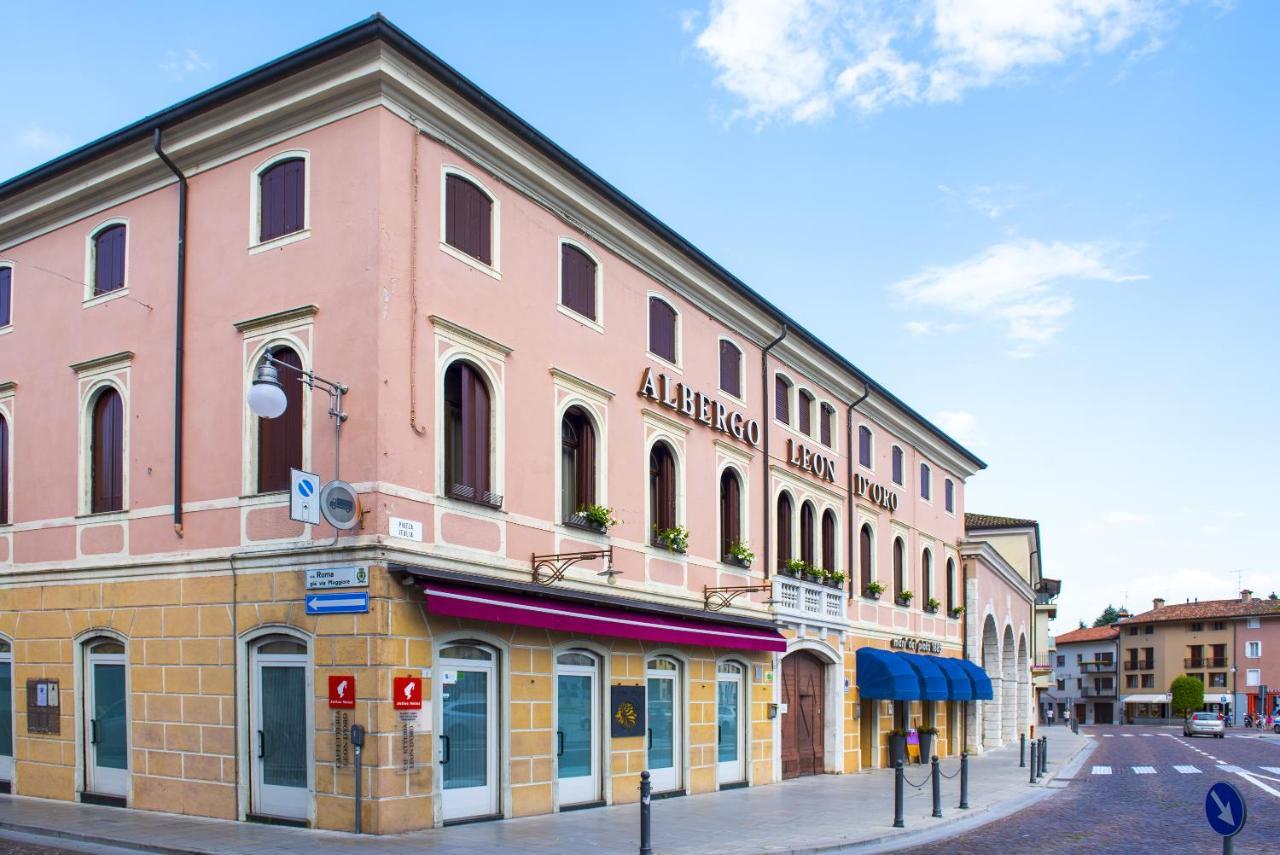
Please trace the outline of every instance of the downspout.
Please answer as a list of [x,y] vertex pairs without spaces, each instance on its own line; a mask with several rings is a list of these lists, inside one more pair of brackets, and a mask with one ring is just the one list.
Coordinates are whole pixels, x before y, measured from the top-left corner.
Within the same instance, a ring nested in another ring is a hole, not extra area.
[[771,570],[771,484],[769,448],[770,426],[771,418],[769,404],[772,399],[768,379],[768,353],[788,335],[788,326],[784,321],[779,336],[763,348],[761,356],[762,376],[763,429],[764,491],[763,511],[764,523],[764,543],[763,547],[764,565],[764,578],[769,578]]
[[854,401],[848,406],[846,422],[847,502],[848,506],[847,545],[848,558],[849,598],[853,599],[857,584],[854,563],[855,537],[855,517],[853,484],[854,460],[852,417],[854,409],[869,396],[870,386],[864,383],[864,392],[861,397]]
[[174,454],[173,471],[173,525],[175,533],[181,538],[183,534],[183,449],[185,310],[187,209],[188,205],[188,182],[186,177],[173,161],[162,151],[162,129],[156,126],[153,133],[153,147],[156,154],[177,178],[179,182],[175,328],[174,363],[174,418],[173,441]]

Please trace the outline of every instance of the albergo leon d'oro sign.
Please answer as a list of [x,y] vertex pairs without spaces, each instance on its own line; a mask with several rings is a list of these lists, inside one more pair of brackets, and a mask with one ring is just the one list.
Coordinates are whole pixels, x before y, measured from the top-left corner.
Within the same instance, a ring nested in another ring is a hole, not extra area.
[[663,373],[656,374],[652,368],[645,368],[638,394],[669,408],[677,411],[718,431],[755,446],[759,445],[761,428],[757,420],[747,418],[740,412],[729,408],[715,398],[706,395],[681,382],[673,382]]

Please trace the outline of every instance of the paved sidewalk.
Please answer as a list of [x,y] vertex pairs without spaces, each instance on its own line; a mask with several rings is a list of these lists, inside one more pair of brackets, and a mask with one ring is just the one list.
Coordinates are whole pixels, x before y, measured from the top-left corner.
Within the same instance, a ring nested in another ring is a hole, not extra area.
[[[1049,731],[1049,777],[1034,786],[1028,783],[1028,769],[1018,767],[1017,746],[989,752],[970,761],[970,810],[958,810],[959,777],[942,780],[943,819],[932,818],[931,784],[906,788],[905,829],[893,829],[893,774],[889,771],[799,779],[771,785],[653,802],[653,844],[656,852],[695,855],[720,853],[792,853],[832,851],[847,847],[895,849],[958,832],[1011,813],[1052,794],[1060,774],[1070,775],[1097,740],[1062,729]],[[0,829],[169,853],[223,855],[262,851],[316,855],[424,852],[452,855],[456,853],[618,853],[638,851],[638,806],[633,804],[379,837],[279,827],[0,795]],[[906,773],[912,784],[926,780],[929,768],[916,766]],[[943,774],[958,773],[958,757],[942,762]]]

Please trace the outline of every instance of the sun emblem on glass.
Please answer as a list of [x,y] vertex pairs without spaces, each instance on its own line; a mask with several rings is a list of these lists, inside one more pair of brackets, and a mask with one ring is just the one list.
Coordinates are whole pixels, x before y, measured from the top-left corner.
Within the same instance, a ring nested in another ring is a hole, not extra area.
[[636,709],[630,701],[625,701],[620,704],[615,712],[614,717],[616,721],[621,727],[628,728],[635,726],[637,719]]

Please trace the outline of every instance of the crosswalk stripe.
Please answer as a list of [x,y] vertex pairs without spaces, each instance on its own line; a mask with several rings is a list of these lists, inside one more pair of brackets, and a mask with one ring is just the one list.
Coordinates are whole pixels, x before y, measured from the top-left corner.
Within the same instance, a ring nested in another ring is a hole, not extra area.
[[1112,734],[1103,734],[1104,739],[1105,738],[1112,738],[1116,735]]
[[1280,767],[1268,766],[1259,766],[1263,770],[1269,772],[1273,774],[1280,775]]
[[1112,775],[1112,770],[1110,766],[1102,766],[1096,765],[1092,767],[1091,773],[1097,775]]
[[1201,772],[1198,768],[1188,765],[1175,765],[1174,769],[1183,774],[1200,774]]
[[1126,738],[1130,738],[1134,736],[1134,734],[1125,733],[1127,734],[1122,734],[1122,736]]
[[1244,773],[1247,771],[1238,766],[1227,764],[1221,764],[1217,767],[1221,772],[1234,773]]
[[1156,734],[1147,733],[1143,733],[1139,735],[1145,737],[1149,737],[1154,735]]
[[1133,766],[1132,769],[1135,774],[1157,774],[1154,768],[1150,766]]

